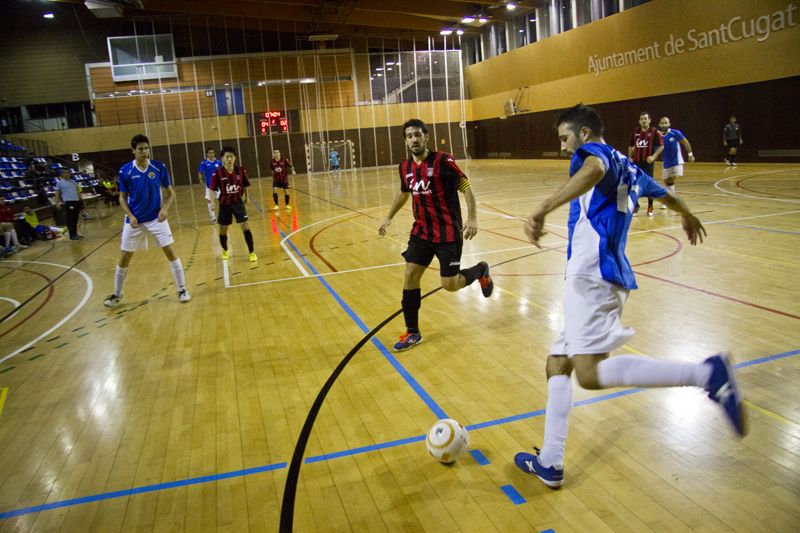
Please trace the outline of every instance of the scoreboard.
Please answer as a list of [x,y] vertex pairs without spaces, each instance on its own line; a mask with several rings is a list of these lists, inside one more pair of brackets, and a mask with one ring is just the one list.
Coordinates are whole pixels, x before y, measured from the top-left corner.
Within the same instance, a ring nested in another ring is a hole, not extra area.
[[260,132],[261,135],[268,135],[271,131],[274,133],[287,133],[290,131],[289,118],[285,115],[283,111],[268,111],[263,113],[263,117],[259,118]]

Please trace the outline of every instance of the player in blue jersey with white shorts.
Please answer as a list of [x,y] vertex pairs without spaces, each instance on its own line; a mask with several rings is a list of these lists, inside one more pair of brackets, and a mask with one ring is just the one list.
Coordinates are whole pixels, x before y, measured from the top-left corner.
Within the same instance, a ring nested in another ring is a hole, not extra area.
[[330,151],[329,158],[332,172],[335,174],[339,172],[340,168],[340,155],[335,149]]
[[214,200],[219,198],[219,191],[215,192],[211,190],[211,179],[214,173],[223,163],[215,157],[215,148],[207,148],[206,153],[206,158],[200,164],[198,170],[198,177],[202,185],[205,185],[205,196],[210,217],[210,223],[215,224],[217,220],[214,205]]
[[[174,200],[175,195],[168,170],[163,163],[149,158],[150,150],[149,141],[146,136],[139,134],[132,138],[131,145],[135,160],[121,167],[118,180],[120,204],[126,214],[122,232],[121,245],[122,254],[115,271],[114,282],[114,292],[103,301],[106,307],[116,307],[122,298],[122,291],[129,265],[135,251],[141,245],[147,231],[155,238],[168,260],[177,287],[180,303],[192,300],[185,286],[185,276],[181,261],[172,248],[173,238],[167,218],[169,208]],[[166,193],[162,204],[162,188]]]
[[523,452],[516,455],[515,462],[522,471],[536,476],[550,488],[559,488],[564,482],[564,452],[572,400],[571,375],[574,369],[579,384],[584,388],[697,386],[705,389],[712,400],[721,404],[738,435],[744,435],[745,429],[740,395],[736,385],[733,369],[726,354],[715,355],[699,363],[667,361],[634,355],[620,355],[609,358],[610,351],[620,347],[633,336],[634,331],[621,323],[621,312],[630,291],[637,288],[635,277],[625,253],[626,240],[632,217],[632,210],[640,196],[663,198],[667,205],[682,216],[682,225],[692,246],[702,241],[705,230],[683,201],[662,187],[603,140],[603,122],[592,108],[580,105],[564,112],[558,120],[558,133],[562,148],[573,154],[569,170],[570,178],[562,188],[540,204],[526,222],[525,232],[533,244],[540,248],[539,240],[544,234],[545,216],[570,201],[569,228],[564,304],[564,330],[551,347],[546,366],[548,389],[543,447],[534,454]]
[[[671,129],[670,119],[665,116],[660,118],[659,123],[659,128],[662,135],[664,148],[662,153],[663,169],[663,179],[667,189],[675,195],[675,182],[677,177],[682,177],[684,161],[680,147],[681,143],[685,148],[687,152],[688,161],[693,163],[695,161],[690,142],[681,131],[675,129]],[[667,205],[662,203],[661,208],[666,209]]]

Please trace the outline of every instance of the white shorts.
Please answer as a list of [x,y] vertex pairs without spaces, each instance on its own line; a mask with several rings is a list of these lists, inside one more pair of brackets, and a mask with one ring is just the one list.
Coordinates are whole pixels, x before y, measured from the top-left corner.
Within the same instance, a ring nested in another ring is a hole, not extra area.
[[[211,194],[211,190],[207,187],[206,186],[205,193],[205,198],[208,202],[212,199]],[[217,190],[216,189],[215,194],[216,198],[219,199],[221,191]]]
[[663,173],[662,176],[664,180],[675,177],[683,177],[683,163],[675,166],[663,169]]
[[581,275],[571,275],[566,278],[564,301],[564,329],[558,339],[551,345],[550,354],[555,355],[600,354],[609,352],[625,344],[634,334],[634,330],[621,324],[621,316],[624,304],[629,294],[628,290],[596,277]]
[[144,223],[140,223],[137,228],[133,228],[130,223],[124,223],[121,242],[121,250],[127,252],[135,252],[140,246],[145,235],[145,232],[149,232],[156,240],[158,244],[162,248],[171,244],[174,242],[168,221],[159,222],[158,219]]

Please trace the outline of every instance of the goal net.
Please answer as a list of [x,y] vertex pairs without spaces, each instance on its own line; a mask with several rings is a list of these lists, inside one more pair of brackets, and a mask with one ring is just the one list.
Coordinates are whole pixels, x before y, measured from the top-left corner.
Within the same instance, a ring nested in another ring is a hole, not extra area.
[[339,140],[335,141],[328,141],[309,143],[305,145],[308,173],[319,173],[332,171],[331,158],[333,151],[338,155],[339,167],[340,171],[352,170],[355,166],[355,159],[354,146],[352,140]]

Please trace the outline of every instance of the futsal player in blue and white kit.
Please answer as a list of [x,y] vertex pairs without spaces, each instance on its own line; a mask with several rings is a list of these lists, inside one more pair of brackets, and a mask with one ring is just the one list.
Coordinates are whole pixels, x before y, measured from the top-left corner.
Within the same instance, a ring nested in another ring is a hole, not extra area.
[[[663,179],[667,189],[675,195],[675,182],[677,177],[682,177],[684,161],[681,150],[679,145],[683,145],[687,152],[688,162],[694,162],[695,161],[690,142],[681,131],[675,129],[671,129],[670,119],[665,116],[660,118],[659,123],[659,128],[662,135],[664,148],[662,153],[663,169]],[[662,204],[660,208],[667,209],[666,204]]]
[[200,181],[205,187],[205,196],[210,217],[210,223],[215,224],[217,220],[214,205],[214,198],[219,199],[219,191],[212,192],[211,188],[211,179],[214,173],[222,164],[220,160],[216,159],[214,148],[208,148],[206,152],[206,157],[199,166],[198,173],[198,177]]
[[[173,238],[167,218],[169,208],[174,200],[175,195],[169,173],[164,163],[149,158],[150,150],[149,141],[146,136],[140,134],[132,137],[131,146],[135,159],[120,169],[118,182],[120,205],[126,214],[121,241],[121,256],[115,271],[114,282],[114,292],[103,301],[106,307],[116,307],[122,298],[122,292],[129,265],[135,251],[145,237],[145,232],[149,232],[155,239],[167,258],[177,287],[180,303],[192,300],[186,288],[184,269],[180,260],[172,248]],[[162,189],[166,192],[162,201]]]
[[670,208],[682,216],[682,224],[691,245],[701,242],[706,231],[683,201],[662,187],[620,153],[603,141],[603,122],[592,108],[580,105],[564,112],[558,120],[558,133],[562,148],[573,154],[569,170],[570,178],[562,188],[540,204],[526,222],[525,231],[532,243],[539,247],[539,240],[545,233],[545,216],[570,201],[564,305],[564,330],[551,347],[546,366],[548,389],[543,447],[534,454],[523,452],[516,455],[515,463],[522,471],[536,476],[550,488],[559,488],[564,482],[564,454],[572,396],[571,375],[574,369],[579,384],[585,388],[696,386],[705,389],[712,400],[720,403],[738,435],[745,433],[742,405],[732,366],[726,354],[717,354],[698,363],[668,361],[630,354],[609,357],[610,352],[620,347],[633,336],[634,331],[621,323],[622,309],[630,291],[637,288],[635,277],[625,253],[626,240],[631,221],[633,207],[640,196],[662,198]]

